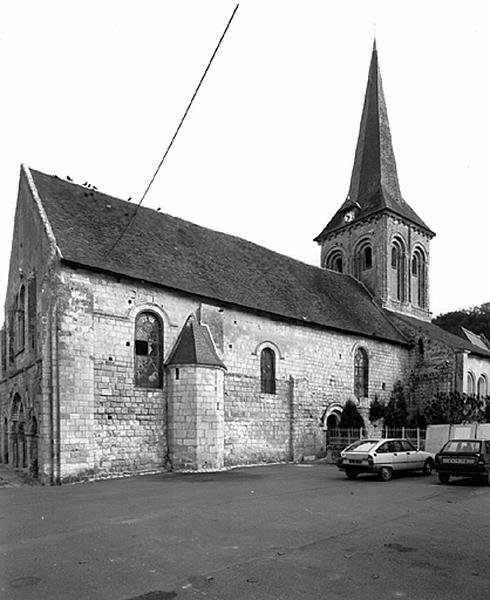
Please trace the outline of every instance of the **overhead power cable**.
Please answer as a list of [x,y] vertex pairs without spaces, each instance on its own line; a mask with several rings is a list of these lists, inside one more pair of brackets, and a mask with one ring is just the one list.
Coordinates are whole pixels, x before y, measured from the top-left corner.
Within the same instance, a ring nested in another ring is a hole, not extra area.
[[196,97],[199,90],[208,72],[222,42],[240,5],[237,4],[230,17],[224,30],[200,80],[180,121],[177,128],[170,141],[161,159],[159,164],[132,215],[128,222],[110,249],[107,251],[106,256],[112,252],[128,230],[132,223],[158,173],[170,150]]

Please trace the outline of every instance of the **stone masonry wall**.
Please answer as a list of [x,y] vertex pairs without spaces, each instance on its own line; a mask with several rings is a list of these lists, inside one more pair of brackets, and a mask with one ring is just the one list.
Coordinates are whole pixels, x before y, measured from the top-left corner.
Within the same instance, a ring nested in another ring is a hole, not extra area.
[[169,418],[169,449],[171,464],[174,469],[221,469],[224,464],[224,416],[223,393],[223,370],[218,367],[210,367],[195,365],[172,365],[168,374]]
[[[357,336],[344,334],[300,324],[289,323],[223,307],[214,309],[214,319],[208,317],[213,307],[208,307],[202,314],[211,323],[215,322],[217,313],[221,314],[223,337],[223,360],[228,369],[225,376],[225,464],[237,464],[281,460],[313,454],[321,449],[324,439],[321,420],[326,408],[335,403],[343,405],[348,398],[357,401],[353,394],[354,374],[354,353],[358,346],[365,347],[369,357],[369,399],[388,400],[395,381],[405,378],[409,366],[408,348]],[[276,353],[276,394],[262,394],[260,387],[260,353],[263,347],[271,347]]]
[[133,282],[106,275],[63,267],[61,273],[66,301],[60,309],[60,371],[63,375],[60,382],[61,443],[65,457],[63,478],[97,477],[165,469],[168,462],[167,422],[167,399],[165,389],[147,389],[134,387],[134,327],[136,314],[144,310],[150,310],[159,315],[163,324],[164,360],[168,354],[188,314],[198,309],[199,303],[148,284]]
[[[5,304],[5,328],[7,339],[6,348],[7,354],[4,358],[6,368],[1,371],[0,386],[1,445],[4,450],[10,446],[9,457],[0,452],[0,459],[10,466],[15,466],[12,462],[12,446],[15,436],[11,420],[13,398],[18,394],[21,400],[24,414],[27,443],[31,448],[25,470],[27,474],[39,477],[41,481],[48,481],[52,478],[54,449],[51,441],[53,425],[51,408],[52,388],[50,358],[51,308],[54,301],[54,274],[57,257],[52,241],[49,237],[25,173],[21,171],[9,267],[9,274]],[[27,296],[25,308],[24,346],[20,345],[19,332],[15,326],[16,302],[22,285],[28,294],[35,290],[36,307],[33,315],[29,314]],[[9,331],[9,312],[14,315],[14,329]],[[9,343],[8,338],[13,336],[13,341]]]
[[413,348],[410,355],[410,370],[407,377],[408,403],[409,410],[413,413],[419,408],[421,410],[427,401],[431,399],[438,392],[449,392],[457,389],[459,362],[458,357],[453,349],[431,338],[400,320],[398,324],[408,338],[413,340]]
[[[139,310],[151,310],[160,315],[164,329],[164,358],[168,355],[188,315],[195,311],[209,326],[220,356],[225,364],[223,409],[224,429],[224,462],[228,465],[295,459],[320,451],[324,441],[322,417],[327,406],[353,399],[353,363],[355,350],[361,344],[369,355],[369,398],[387,399],[395,381],[405,376],[409,366],[406,347],[304,325],[279,321],[268,317],[221,306],[201,305],[198,299],[144,283],[137,283],[102,274],[63,267],[61,277],[68,297],[59,308],[60,380],[61,445],[64,454],[63,473],[64,478],[107,475],[161,469],[167,465],[169,448],[167,436],[167,404],[171,388],[167,380],[163,390],[142,390],[134,387],[134,319]],[[276,352],[276,394],[262,394],[260,390],[260,351],[267,345]],[[215,460],[211,445],[203,432],[202,445],[208,447],[209,459],[202,455],[197,459],[200,464]],[[220,398],[218,388],[208,398]]]

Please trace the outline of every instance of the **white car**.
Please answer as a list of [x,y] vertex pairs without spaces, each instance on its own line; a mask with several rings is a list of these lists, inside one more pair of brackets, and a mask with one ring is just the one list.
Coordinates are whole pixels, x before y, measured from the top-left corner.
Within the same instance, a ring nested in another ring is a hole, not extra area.
[[389,481],[395,471],[404,471],[421,470],[424,475],[431,475],[434,465],[434,454],[416,449],[409,440],[398,438],[383,439],[367,439],[359,440],[345,448],[341,453],[337,464],[338,468],[344,471],[349,479],[355,479],[359,473],[377,473],[382,481]]

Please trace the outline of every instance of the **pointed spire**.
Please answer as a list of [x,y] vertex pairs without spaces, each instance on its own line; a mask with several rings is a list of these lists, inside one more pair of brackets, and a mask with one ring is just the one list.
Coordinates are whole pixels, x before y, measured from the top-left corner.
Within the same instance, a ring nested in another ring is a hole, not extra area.
[[380,73],[375,38],[374,40],[371,61],[357,145],[352,173],[349,193],[351,200],[359,202],[362,206],[371,200],[374,195],[380,192],[384,195],[388,195],[388,199],[397,202],[403,202],[399,185],[395,158],[392,146],[390,129]]
[[362,218],[381,210],[389,210],[407,218],[433,235],[433,233],[404,200],[401,195],[387,112],[377,54],[376,39],[374,38],[365,96],[349,190],[346,200],[325,228],[314,240],[320,242],[329,232],[345,225],[344,214],[357,205],[356,218]]

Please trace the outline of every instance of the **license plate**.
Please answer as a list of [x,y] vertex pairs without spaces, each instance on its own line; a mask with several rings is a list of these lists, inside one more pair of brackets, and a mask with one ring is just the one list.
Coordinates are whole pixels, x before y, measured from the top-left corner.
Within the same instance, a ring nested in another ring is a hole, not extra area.
[[471,458],[443,458],[443,462],[445,463],[456,464],[473,464],[475,459]]
[[362,460],[358,459],[349,459],[349,463],[352,464],[361,464],[362,462]]

